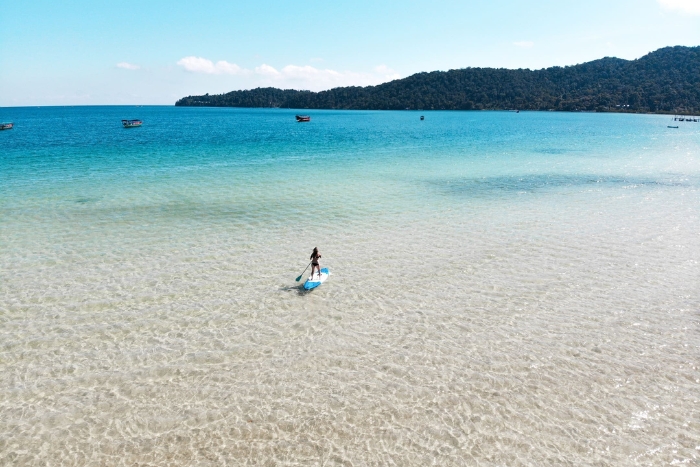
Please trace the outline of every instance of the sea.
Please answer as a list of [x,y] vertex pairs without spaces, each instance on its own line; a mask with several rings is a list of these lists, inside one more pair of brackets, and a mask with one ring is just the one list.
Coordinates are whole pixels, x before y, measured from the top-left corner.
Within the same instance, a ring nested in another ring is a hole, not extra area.
[[[674,122],[671,116],[594,113],[459,111],[360,111],[110,106],[0,108],[0,121],[14,121],[14,129],[0,132],[0,466],[648,466],[700,464],[700,123]],[[302,288],[313,247],[318,248],[331,277],[311,293]],[[142,127],[123,129],[120,119],[143,119]],[[310,114],[310,123],[296,123],[297,113]]]

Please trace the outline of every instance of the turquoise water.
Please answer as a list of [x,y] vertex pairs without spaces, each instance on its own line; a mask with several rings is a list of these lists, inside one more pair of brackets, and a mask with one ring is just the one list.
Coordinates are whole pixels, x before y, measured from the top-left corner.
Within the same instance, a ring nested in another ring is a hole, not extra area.
[[[313,111],[310,123],[296,123],[294,110],[148,107],[0,108],[0,121],[14,121],[15,129],[0,133],[0,392],[0,463],[86,465],[156,464],[217,465],[224,463],[458,465],[655,465],[698,460],[699,319],[700,299],[700,124],[687,123],[671,130],[668,116],[532,112],[423,112],[397,112]],[[295,281],[317,245],[333,275],[321,288],[306,294]],[[141,128],[122,129],[121,118],[142,118]]]

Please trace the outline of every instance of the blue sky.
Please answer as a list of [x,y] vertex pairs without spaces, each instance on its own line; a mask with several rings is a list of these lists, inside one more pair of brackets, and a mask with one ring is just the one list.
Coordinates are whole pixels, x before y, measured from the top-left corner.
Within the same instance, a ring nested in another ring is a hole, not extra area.
[[28,2],[4,2],[0,10],[0,106],[126,104],[172,104],[182,96],[267,86],[319,90],[338,86],[376,84],[418,72],[470,67],[541,68],[556,65],[571,65],[607,56],[634,59],[659,48],[672,45],[700,46],[700,0],[565,0],[381,1],[332,2],[309,0],[255,2],[150,0],[145,2],[57,1],[36,0]]

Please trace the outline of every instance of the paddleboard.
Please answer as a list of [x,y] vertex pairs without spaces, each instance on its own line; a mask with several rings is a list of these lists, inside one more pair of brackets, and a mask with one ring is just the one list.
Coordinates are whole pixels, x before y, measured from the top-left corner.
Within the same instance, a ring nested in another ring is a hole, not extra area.
[[303,286],[305,290],[311,290],[319,286],[329,277],[330,273],[327,267],[320,270],[320,277],[316,271],[313,276],[314,277],[309,277],[306,281]]

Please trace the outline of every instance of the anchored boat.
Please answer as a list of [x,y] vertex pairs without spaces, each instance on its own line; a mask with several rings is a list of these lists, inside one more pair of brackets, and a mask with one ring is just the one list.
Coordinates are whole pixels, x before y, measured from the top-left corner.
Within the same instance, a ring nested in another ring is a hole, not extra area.
[[0,123],[0,130],[8,130],[13,128],[13,123],[11,122],[9,123]]
[[130,120],[123,120],[121,121],[124,128],[128,128],[141,126],[143,122],[140,120],[136,119],[132,119]]
[[297,122],[309,122],[310,120],[310,116],[304,115],[296,115],[296,118]]
[[696,122],[696,123],[700,122],[700,118],[699,118],[695,116],[680,116],[676,115],[673,119],[674,121],[685,122]]

